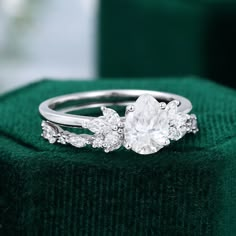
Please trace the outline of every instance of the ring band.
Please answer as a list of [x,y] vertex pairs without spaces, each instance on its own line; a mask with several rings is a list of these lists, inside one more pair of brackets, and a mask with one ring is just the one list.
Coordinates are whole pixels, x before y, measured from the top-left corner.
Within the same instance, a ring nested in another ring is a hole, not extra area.
[[[187,98],[174,94],[169,93],[145,90],[104,90],[102,91],[96,91],[76,93],[52,98],[41,103],[39,107],[39,112],[45,120],[41,123],[43,131],[42,136],[51,143],[70,144],[78,148],[90,145],[95,148],[103,148],[105,152],[110,152],[123,146],[140,154],[153,154],[169,144],[173,140],[178,140],[183,137],[186,133],[195,133],[198,131],[197,124],[197,117],[193,114],[188,114],[192,108],[192,104]],[[100,106],[103,115],[98,117],[70,114],[73,112],[91,108],[96,108]],[[71,133],[63,128],[68,126],[78,128],[87,129],[94,134],[81,134]],[[115,110],[108,108],[114,106],[126,106],[125,116],[120,116]]]

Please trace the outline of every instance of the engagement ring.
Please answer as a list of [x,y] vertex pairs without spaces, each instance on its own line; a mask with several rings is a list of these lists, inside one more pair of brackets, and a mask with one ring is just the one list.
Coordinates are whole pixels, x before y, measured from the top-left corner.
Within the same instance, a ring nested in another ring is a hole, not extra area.
[[[49,99],[40,104],[39,111],[44,119],[42,122],[42,137],[48,140],[51,144],[55,143],[68,144],[78,148],[89,146],[96,148],[102,148],[106,152],[110,152],[118,149],[124,147],[139,154],[150,154],[155,153],[172,142],[178,140],[188,133],[194,133],[198,132],[197,121],[195,114],[189,114],[192,108],[191,102],[187,99],[179,95],[162,92],[143,90],[105,90],[101,91],[84,92],[66,95],[61,96]],[[96,117],[82,115],[70,114],[84,110],[98,108],[99,106],[103,115]],[[114,107],[125,107],[124,116],[120,116]],[[68,128],[78,128],[80,132],[72,132],[65,129]]]

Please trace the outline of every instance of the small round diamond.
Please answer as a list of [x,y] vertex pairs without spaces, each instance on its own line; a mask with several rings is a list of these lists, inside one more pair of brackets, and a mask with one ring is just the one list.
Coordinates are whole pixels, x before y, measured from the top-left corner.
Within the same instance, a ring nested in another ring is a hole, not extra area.
[[122,145],[122,141],[120,136],[117,132],[113,132],[109,134],[105,137],[104,141],[105,147],[106,145],[105,151],[107,150],[108,152],[118,149]]

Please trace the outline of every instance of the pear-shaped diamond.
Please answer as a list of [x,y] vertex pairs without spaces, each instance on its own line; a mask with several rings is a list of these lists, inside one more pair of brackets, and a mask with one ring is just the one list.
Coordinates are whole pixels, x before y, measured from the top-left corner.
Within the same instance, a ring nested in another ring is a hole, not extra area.
[[131,149],[137,153],[142,154],[149,154],[154,153],[160,150],[161,148],[169,143],[168,135],[169,131],[169,123],[167,117],[167,112],[161,109],[160,103],[153,97],[150,95],[146,94],[141,96],[140,96],[134,104],[134,111],[127,111],[126,116],[124,133],[125,137],[125,143],[132,148]]

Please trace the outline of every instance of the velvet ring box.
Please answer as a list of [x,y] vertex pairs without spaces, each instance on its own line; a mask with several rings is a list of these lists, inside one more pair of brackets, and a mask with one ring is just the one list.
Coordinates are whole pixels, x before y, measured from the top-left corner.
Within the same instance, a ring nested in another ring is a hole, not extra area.
[[[232,90],[201,79],[193,78],[183,79],[119,80],[113,81],[109,80],[88,82],[68,81],[63,82],[46,80],[33,84],[7,94],[0,97],[0,235],[134,235],[197,235],[232,236],[236,234],[236,92]],[[71,146],[51,145],[40,137],[41,131],[41,119],[38,112],[38,105],[47,98],[72,92],[118,88],[147,89],[173,92],[185,96],[191,100],[194,107],[193,111],[198,117],[200,132],[194,136],[190,134],[153,155],[143,156],[127,150],[120,150],[107,154],[102,151],[87,148],[77,149]]]

